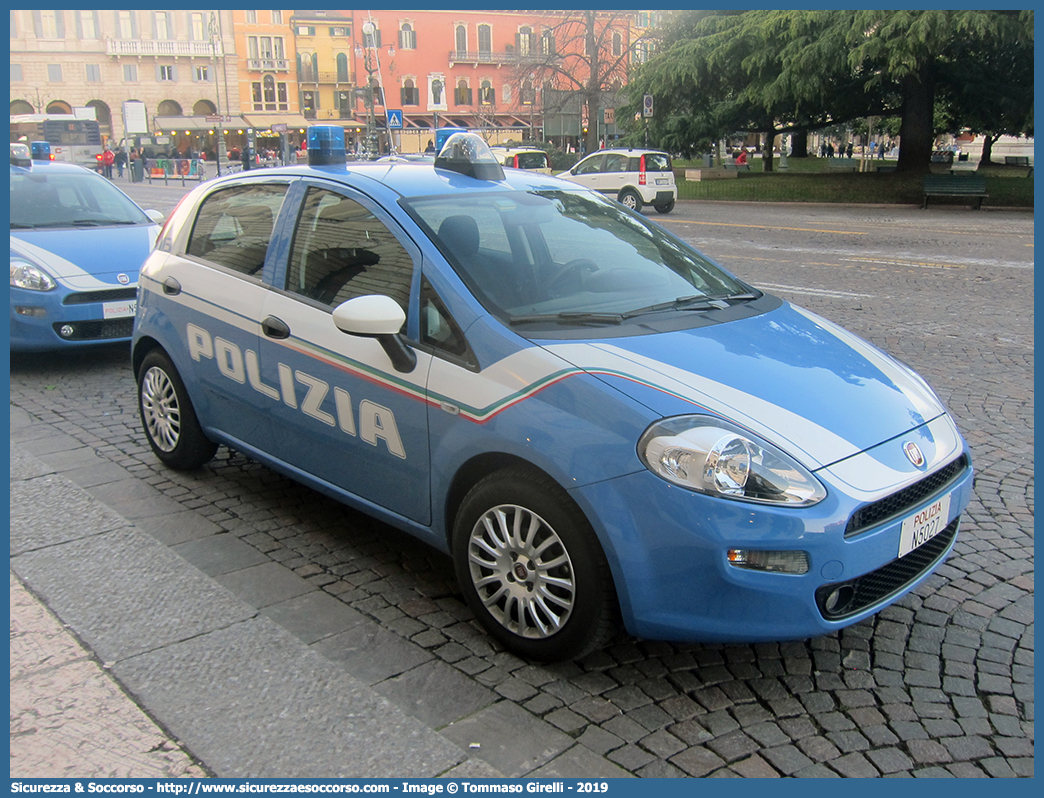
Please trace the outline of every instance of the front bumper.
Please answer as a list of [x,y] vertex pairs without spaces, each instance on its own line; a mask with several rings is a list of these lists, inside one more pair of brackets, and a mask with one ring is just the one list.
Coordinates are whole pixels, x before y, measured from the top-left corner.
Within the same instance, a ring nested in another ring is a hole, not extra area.
[[[572,493],[596,528],[610,561],[625,624],[633,636],[679,641],[750,642],[803,639],[828,633],[874,614],[918,585],[942,562],[953,547],[960,515],[970,500],[973,474],[969,463],[952,481],[902,511],[846,538],[847,521],[862,504],[828,483],[828,497],[817,505],[803,509],[780,508],[709,497],[668,484],[651,473],[642,472],[578,489]],[[897,558],[902,520],[948,492],[951,496],[946,530],[902,558]],[[740,569],[727,562],[729,548],[808,552],[809,572],[799,575]],[[850,585],[861,592],[853,610],[831,618],[822,606],[833,589]]]
[[137,287],[130,286],[89,293],[64,291],[38,292],[10,287],[10,351],[42,351],[110,343],[129,342],[133,331],[134,315],[106,316],[106,306],[124,304],[133,309]]

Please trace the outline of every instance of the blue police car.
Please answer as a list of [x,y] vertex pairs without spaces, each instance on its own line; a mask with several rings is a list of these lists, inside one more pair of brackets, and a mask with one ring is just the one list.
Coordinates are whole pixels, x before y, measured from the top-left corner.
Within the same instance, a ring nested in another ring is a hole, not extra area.
[[157,211],[144,211],[104,177],[76,165],[50,161],[46,142],[35,142],[37,159],[31,158],[27,144],[11,144],[10,191],[11,258],[10,263],[10,351],[30,351],[71,348],[130,340],[136,305],[138,271],[156,239],[162,214]]
[[452,556],[462,590],[478,619],[510,651],[537,660],[576,658],[599,644],[619,620],[635,636],[670,640],[757,641],[805,638],[833,631],[880,610],[925,579],[951,551],[972,487],[969,449],[937,396],[911,369],[828,321],[744,283],[659,226],[588,189],[538,173],[504,169],[474,134],[455,133],[432,164],[346,164],[338,128],[310,131],[309,166],[254,171],[209,182],[192,191],[172,214],[143,269],[132,351],[144,431],[158,459],[176,469],[200,467],[222,443],[418,537]]

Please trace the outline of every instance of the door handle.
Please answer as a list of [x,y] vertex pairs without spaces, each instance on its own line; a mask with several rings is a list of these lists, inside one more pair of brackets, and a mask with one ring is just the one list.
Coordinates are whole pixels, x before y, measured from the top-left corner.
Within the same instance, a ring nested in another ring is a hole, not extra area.
[[262,332],[268,337],[276,339],[287,339],[290,335],[290,328],[286,323],[274,316],[267,316],[261,323]]
[[179,282],[174,277],[169,277],[164,280],[162,287],[163,293],[166,295],[175,296],[181,293],[182,288]]

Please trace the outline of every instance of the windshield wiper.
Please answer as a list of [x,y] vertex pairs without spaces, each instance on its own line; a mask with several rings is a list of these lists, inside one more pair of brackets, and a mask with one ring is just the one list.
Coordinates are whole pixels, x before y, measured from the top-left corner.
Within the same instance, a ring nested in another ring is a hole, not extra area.
[[707,310],[720,309],[728,306],[722,300],[701,295],[679,297],[670,301],[655,304],[633,310],[622,315],[627,318],[668,310]]
[[512,325],[545,322],[560,324],[620,324],[626,317],[620,314],[584,312],[562,312],[555,314],[534,314],[515,316],[510,317],[509,322]]

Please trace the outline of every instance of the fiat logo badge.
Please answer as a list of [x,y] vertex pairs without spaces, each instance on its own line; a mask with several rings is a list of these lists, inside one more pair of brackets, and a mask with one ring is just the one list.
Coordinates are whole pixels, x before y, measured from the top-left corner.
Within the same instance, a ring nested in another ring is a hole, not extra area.
[[528,575],[527,569],[525,565],[520,563],[516,563],[514,567],[514,571],[515,575],[520,581],[524,581]]
[[125,274],[121,273],[117,275],[117,279],[120,284],[125,285],[129,284],[130,278]]
[[904,452],[909,460],[915,467],[920,468],[924,466],[925,462],[925,457],[917,444],[911,441],[912,442],[906,442],[903,447]]

